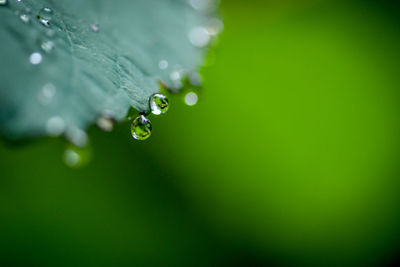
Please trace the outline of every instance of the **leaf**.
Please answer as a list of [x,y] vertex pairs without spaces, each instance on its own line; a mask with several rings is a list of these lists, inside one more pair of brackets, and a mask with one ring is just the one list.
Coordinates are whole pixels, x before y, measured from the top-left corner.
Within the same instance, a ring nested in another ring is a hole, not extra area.
[[[206,24],[214,9],[199,11],[200,7],[183,0],[121,0],[117,1],[97,0],[72,0],[68,1],[36,0],[13,0],[0,7],[0,131],[4,136],[13,139],[46,135],[57,135],[63,133],[73,141],[80,136],[84,136],[84,130],[101,116],[106,115],[118,121],[123,120],[131,106],[144,113],[149,110],[148,100],[151,95],[159,91],[159,80],[172,89],[175,85],[170,73],[183,70],[188,73],[196,72],[203,59],[206,47],[195,47],[188,37],[191,30]],[[42,8],[50,8],[52,12],[47,12]],[[193,1],[199,3],[208,1]]]

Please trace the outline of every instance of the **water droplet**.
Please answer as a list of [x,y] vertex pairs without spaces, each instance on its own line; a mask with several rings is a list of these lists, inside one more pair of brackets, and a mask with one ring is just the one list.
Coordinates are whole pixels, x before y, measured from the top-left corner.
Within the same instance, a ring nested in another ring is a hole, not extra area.
[[56,94],[56,88],[52,83],[48,83],[41,89],[38,95],[38,99],[41,104],[46,105],[50,104],[54,98],[54,97]]
[[61,117],[57,116],[56,116],[49,118],[46,123],[46,132],[51,136],[58,136],[62,134],[65,131],[66,125],[64,121]]
[[146,118],[143,114],[141,114],[132,122],[131,129],[131,133],[134,139],[139,140],[145,140],[149,138],[151,134],[152,128],[152,126],[150,120]]
[[170,79],[174,81],[178,81],[182,79],[183,77],[183,73],[180,71],[173,71],[170,75]]
[[40,64],[42,62],[43,58],[41,54],[37,52],[35,52],[30,55],[29,60],[31,64],[36,65]]
[[163,70],[167,69],[169,65],[168,61],[164,60],[161,60],[159,63],[159,68]]
[[78,128],[75,127],[69,128],[66,133],[66,137],[70,142],[76,146],[80,147],[84,147],[87,143],[88,141],[88,137],[86,132]]
[[151,112],[156,115],[159,115],[164,114],[168,111],[169,105],[168,99],[165,95],[157,93],[157,94],[152,95],[150,98],[150,104]]
[[184,78],[186,75],[186,71],[185,71],[181,69],[180,70],[176,70],[170,73],[170,78],[173,83],[173,85],[172,85],[174,89],[181,89],[183,86],[183,82]]
[[50,27],[50,22],[52,18],[53,12],[53,10],[51,8],[45,7],[39,11],[38,16],[37,16],[41,24],[48,27],[49,25]]
[[186,104],[190,106],[193,106],[197,104],[198,100],[198,95],[194,92],[190,92],[186,94],[184,99]]
[[221,33],[224,28],[224,24],[223,23],[220,19],[215,18],[211,18],[207,23],[207,30],[209,34],[210,35],[214,36],[219,34],[220,33]]
[[9,2],[6,0],[0,0],[0,6],[3,6],[7,4]]
[[47,53],[53,52],[51,51],[53,50],[55,45],[53,41],[48,40],[44,40],[43,42],[42,40],[41,46],[42,50]]
[[196,27],[192,29],[191,29],[188,36],[189,39],[192,44],[193,45],[197,47],[203,47],[207,46],[210,42],[211,40],[210,35],[207,29],[203,27]]
[[99,24],[97,23],[93,23],[95,24],[90,24],[90,28],[95,32],[98,32],[99,30]]
[[96,122],[97,126],[102,130],[106,132],[111,132],[113,130],[114,126],[114,120],[111,118],[106,116],[102,116],[98,118]]
[[30,16],[27,14],[20,14],[19,18],[20,18],[21,21],[27,24],[31,23],[30,22]]
[[202,78],[200,74],[195,72],[189,75],[189,80],[192,85],[199,87],[202,85]]
[[63,160],[66,165],[71,168],[81,168],[87,165],[90,161],[92,156],[92,152],[90,147],[89,146],[83,147],[77,147],[71,144],[69,145],[68,145],[64,151],[63,156]]
[[219,1],[217,0],[189,0],[189,4],[191,5],[193,9],[203,12],[210,12],[214,11],[217,7],[219,3]]

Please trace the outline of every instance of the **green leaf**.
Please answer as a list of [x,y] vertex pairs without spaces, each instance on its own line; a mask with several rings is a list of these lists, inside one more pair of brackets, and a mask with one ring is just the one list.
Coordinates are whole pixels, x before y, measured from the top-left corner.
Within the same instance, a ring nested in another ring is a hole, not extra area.
[[[0,132],[7,137],[13,139],[46,135],[56,135],[64,133],[71,139],[84,135],[84,130],[101,116],[106,115],[118,121],[123,120],[131,106],[140,111],[148,112],[149,107],[148,100],[151,95],[159,91],[159,81],[172,89],[177,86],[171,78],[171,73],[178,71],[195,72],[202,62],[206,48],[194,46],[189,37],[190,30],[207,24],[214,10],[202,10],[198,7],[183,0],[121,0],[117,1],[91,0],[54,1],[50,0],[13,0],[0,7]],[[49,16],[50,20],[47,25],[40,20]],[[42,8],[51,8],[51,14],[46,13]]]

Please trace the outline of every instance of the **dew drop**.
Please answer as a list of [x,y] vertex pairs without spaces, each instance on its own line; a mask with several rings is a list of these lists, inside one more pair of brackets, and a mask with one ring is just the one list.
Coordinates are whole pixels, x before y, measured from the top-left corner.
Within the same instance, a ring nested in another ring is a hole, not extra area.
[[63,160],[66,165],[71,168],[81,168],[87,165],[90,161],[92,156],[92,152],[90,147],[89,146],[83,147],[77,147],[71,144],[69,145],[68,145],[64,151],[63,156]]
[[66,138],[73,144],[78,147],[84,147],[88,142],[88,137],[86,132],[76,127],[74,127],[69,129],[68,129],[66,133]]
[[38,99],[41,104],[46,105],[50,104],[53,100],[56,94],[56,88],[52,83],[48,83],[41,89],[38,95]]
[[101,26],[97,23],[93,23],[95,24],[90,24],[90,28],[95,32],[98,32],[100,28],[99,26]]
[[170,78],[173,83],[173,88],[177,89],[181,89],[183,86],[183,80],[186,74],[186,72],[185,71],[181,69],[182,70],[176,70],[170,73]]
[[102,130],[106,132],[111,132],[113,130],[114,126],[114,120],[111,118],[106,116],[102,116],[98,118],[96,122],[97,126]]
[[45,40],[43,41],[42,41],[41,45],[40,45],[43,51],[47,53],[51,53],[53,50],[55,45],[53,41],[49,40]]
[[173,71],[170,75],[170,79],[173,81],[178,81],[182,79],[183,77],[182,72],[178,71]]
[[7,0],[0,0],[0,6],[4,6],[9,2]]
[[184,100],[187,105],[192,106],[196,105],[198,101],[198,95],[194,92],[190,92],[186,94]]
[[189,80],[192,85],[199,87],[202,85],[202,78],[200,74],[195,72],[189,75]]
[[169,65],[168,61],[164,60],[161,60],[159,63],[159,68],[163,70],[167,69]]
[[157,93],[158,94],[155,94],[150,97],[150,105],[151,111],[153,114],[158,115],[165,114],[168,110],[169,106],[169,102],[167,97],[165,95]]
[[145,140],[149,138],[151,134],[152,128],[152,126],[150,120],[146,118],[143,114],[141,114],[132,122],[131,129],[131,133],[134,139],[139,140]]
[[224,28],[224,24],[223,23],[220,19],[214,18],[212,19],[210,19],[207,24],[207,30],[209,34],[214,36],[217,35],[222,32]]
[[210,42],[211,40],[210,35],[207,29],[203,27],[196,27],[192,29],[191,29],[188,36],[189,40],[192,44],[193,45],[197,47],[203,47],[207,46]]
[[34,65],[37,65],[41,63],[43,59],[42,55],[38,52],[35,52],[31,54],[29,58],[30,63]]
[[49,118],[46,123],[46,132],[51,136],[58,136],[62,134],[65,130],[66,126],[65,122],[62,118],[58,116],[54,116],[54,117]]
[[189,4],[193,7],[192,8],[201,12],[210,12],[214,11],[217,7],[219,3],[219,1],[217,0],[189,0]]
[[20,19],[23,23],[28,24],[30,23],[30,19],[29,15],[25,14],[20,14],[19,19],[20,17]]
[[40,23],[45,26],[50,26],[50,22],[52,18],[53,12],[53,10],[51,8],[45,7],[39,11],[37,18],[38,17]]

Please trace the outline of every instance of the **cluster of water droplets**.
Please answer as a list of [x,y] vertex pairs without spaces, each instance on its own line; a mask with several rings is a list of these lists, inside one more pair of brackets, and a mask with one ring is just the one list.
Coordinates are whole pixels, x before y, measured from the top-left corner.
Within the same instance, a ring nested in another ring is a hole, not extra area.
[[[66,165],[73,168],[85,166],[91,157],[91,150],[88,144],[89,139],[87,133],[83,130],[77,127],[67,127],[66,121],[61,117],[56,115],[48,119],[45,126],[47,132],[49,136],[59,136],[64,135],[69,141],[63,154],[63,159]],[[37,41],[37,50],[31,52],[29,56],[29,61],[32,66],[41,65],[47,54],[52,53],[56,46],[54,39],[57,33],[53,28],[53,24],[54,10],[49,7],[43,7],[36,14],[20,0],[12,0],[21,5],[15,13],[21,22],[27,25],[31,25],[35,23],[43,26],[44,36]],[[183,102],[189,106],[195,106],[199,99],[198,95],[202,86],[202,79],[200,74],[191,72],[180,66],[181,65],[172,64],[165,58],[157,61],[158,67],[161,71],[168,71],[169,82],[160,81],[161,89],[174,94],[179,93],[183,94]],[[136,140],[146,140],[151,136],[152,130],[152,126],[151,121],[147,118],[149,114],[158,115],[165,114],[169,108],[169,103],[168,99],[164,94],[156,93],[149,97],[149,108],[150,112],[141,112],[132,120],[131,127],[131,131],[132,137]],[[203,16],[208,18],[188,30],[187,39],[194,47],[201,49],[207,49],[217,42],[217,36],[223,30],[224,26],[221,20],[213,16]],[[199,12],[206,14],[210,14],[214,13],[218,6],[219,0],[187,0],[189,6]],[[45,105],[51,104],[57,93],[57,89],[55,85],[51,83],[46,83],[39,91],[37,97],[40,104]],[[115,122],[114,116],[111,112],[105,111],[97,118],[96,125],[102,130],[108,132],[112,132]],[[97,22],[87,25],[91,30],[96,33],[100,30],[100,26]],[[0,0],[0,6],[8,6],[10,0]]]
[[[131,133],[133,138],[137,140],[144,140],[148,139],[151,135],[152,129],[152,125],[150,120],[146,117],[145,113],[141,113],[132,121],[131,128]],[[152,114],[156,115],[160,115],[164,114],[168,111],[169,107],[169,103],[168,99],[165,95],[158,93],[151,95],[149,102],[149,106]]]

